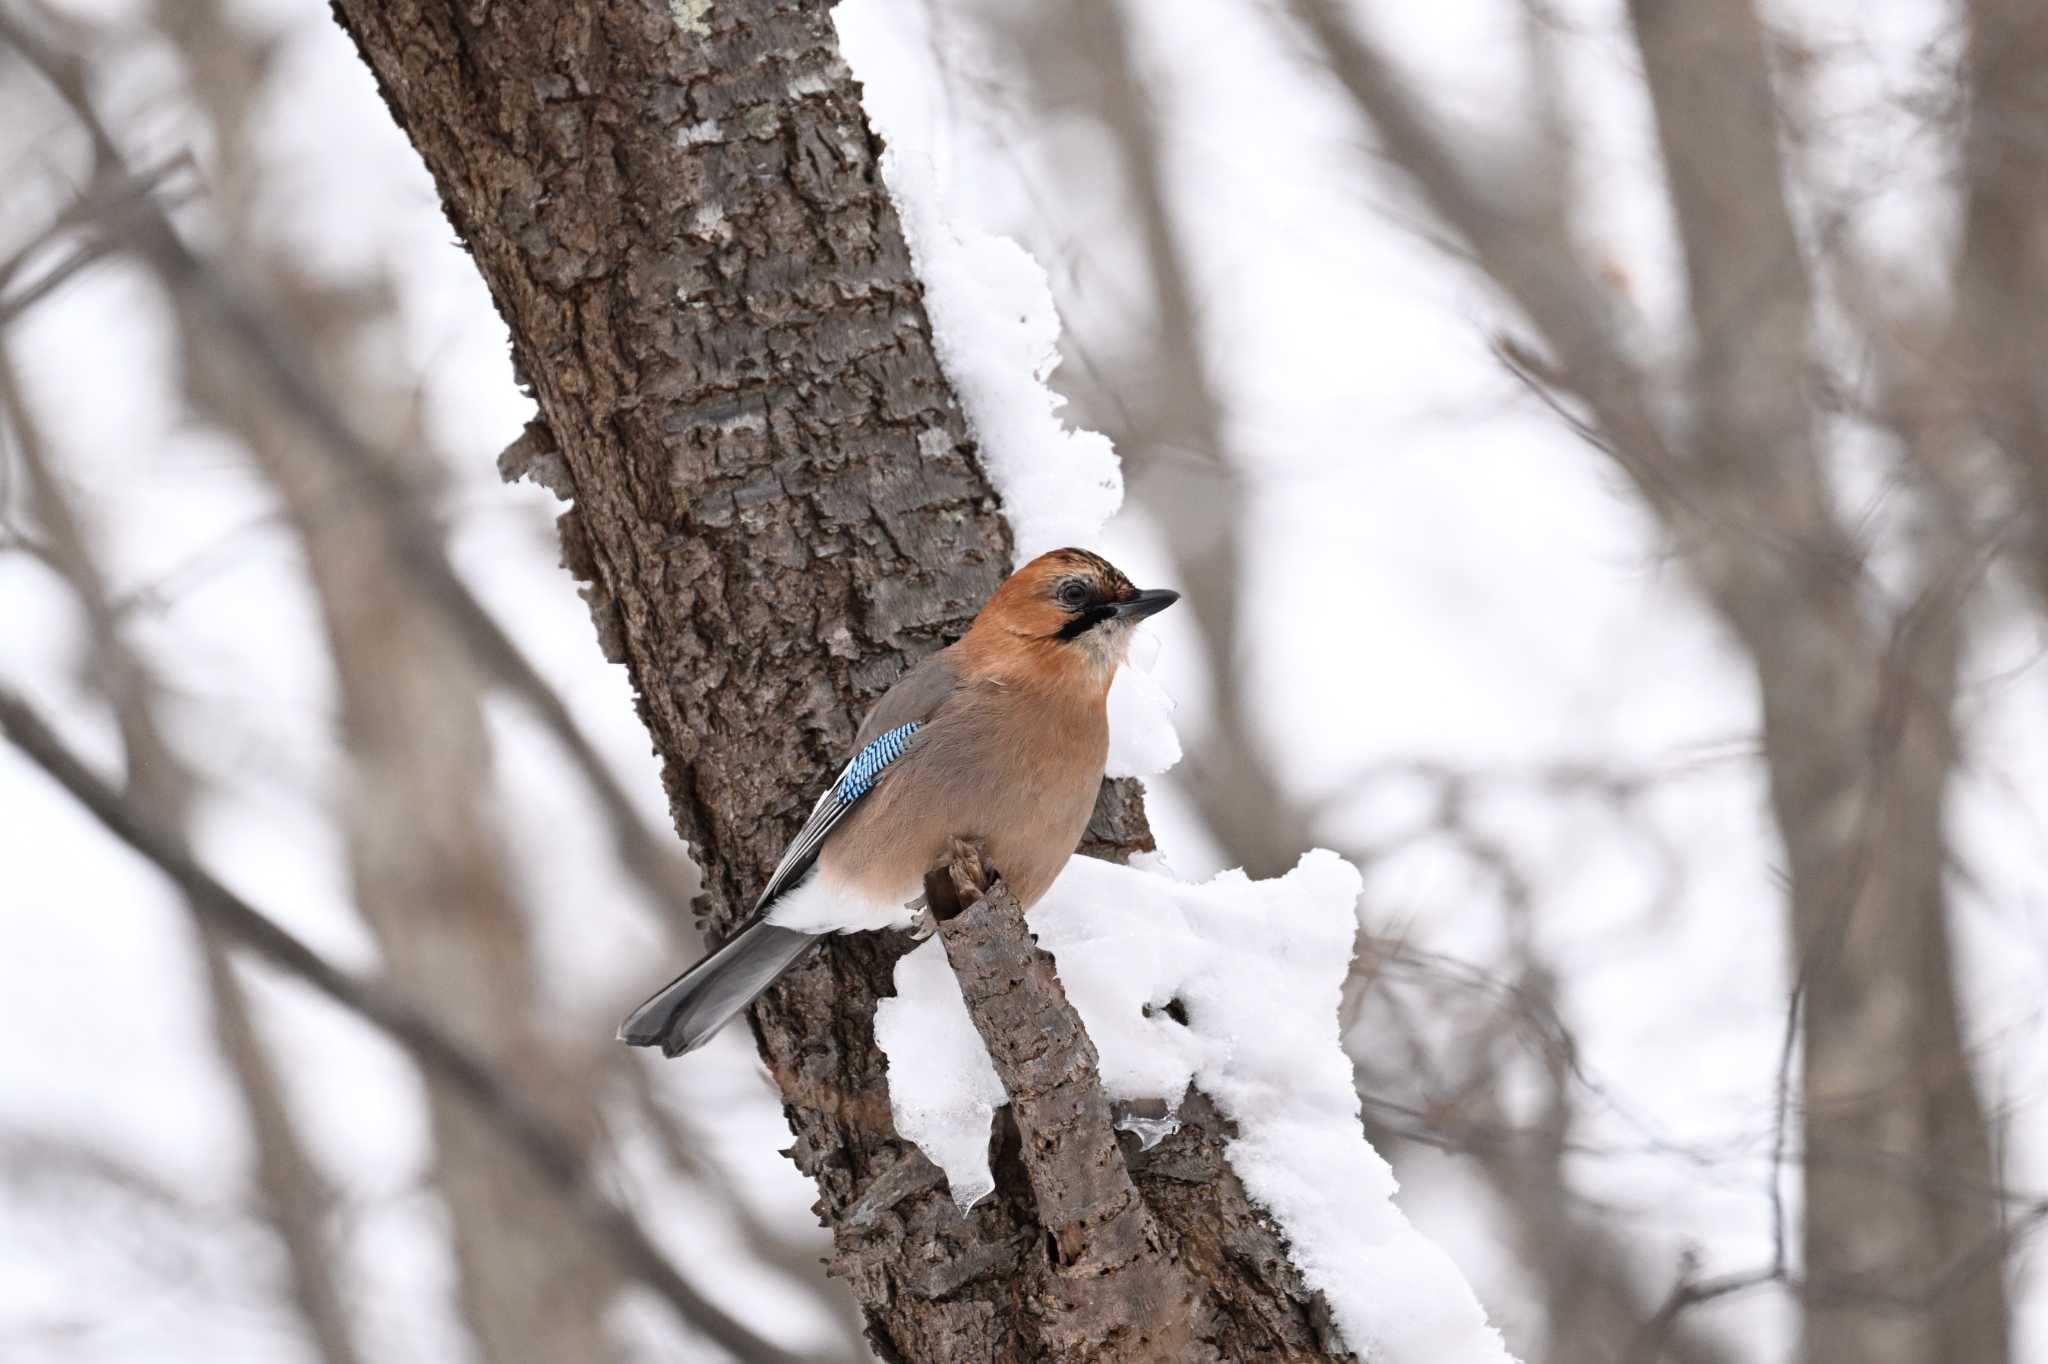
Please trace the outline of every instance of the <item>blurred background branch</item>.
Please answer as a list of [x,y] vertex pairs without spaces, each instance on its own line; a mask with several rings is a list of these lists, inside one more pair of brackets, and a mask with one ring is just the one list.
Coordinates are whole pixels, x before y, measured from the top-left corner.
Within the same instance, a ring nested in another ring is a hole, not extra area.
[[[117,836],[170,877],[213,928],[389,1034],[438,1079],[447,1082],[473,1109],[485,1132],[517,1149],[535,1172],[621,1260],[673,1305],[683,1319],[743,1358],[780,1362],[802,1358],[771,1347],[692,1288],[630,1212],[605,1200],[572,1135],[552,1123],[530,1098],[508,1087],[489,1066],[412,1002],[381,983],[355,978],[338,969],[213,877],[169,836],[86,768],[33,710],[17,698],[0,691],[0,732]],[[494,1314],[474,1326],[488,1343],[512,1306],[487,1295],[492,1269],[481,1269],[472,1283],[471,1310]]]

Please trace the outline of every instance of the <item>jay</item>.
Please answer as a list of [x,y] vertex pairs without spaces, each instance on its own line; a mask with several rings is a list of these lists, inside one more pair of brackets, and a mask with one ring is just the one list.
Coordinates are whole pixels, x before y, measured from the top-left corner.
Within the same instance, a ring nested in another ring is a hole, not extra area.
[[822,795],[775,868],[748,919],[727,942],[634,1010],[619,1027],[620,1040],[678,1055],[700,1046],[831,932],[909,926],[922,906],[924,878],[958,835],[984,839],[990,860],[1026,910],[1044,895],[1083,836],[1102,780],[1108,750],[1107,694],[1136,624],[1178,600],[1173,590],[1138,591],[1114,566],[1090,552],[1069,548],[1040,555],[1001,584],[962,638],[908,670],[876,703],[857,732],[854,757]]

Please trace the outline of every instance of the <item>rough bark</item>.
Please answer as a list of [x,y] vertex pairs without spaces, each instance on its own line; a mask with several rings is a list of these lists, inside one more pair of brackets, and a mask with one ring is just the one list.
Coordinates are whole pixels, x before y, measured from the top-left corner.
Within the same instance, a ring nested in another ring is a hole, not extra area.
[[[562,519],[565,562],[586,584],[601,642],[631,670],[678,826],[704,865],[704,911],[719,929],[743,911],[818,787],[840,763],[863,709],[909,664],[958,633],[1009,566],[1010,543],[961,414],[940,370],[899,224],[875,169],[877,150],[821,1],[469,7],[342,0],[335,6],[430,169],[512,332],[516,359],[541,408],[530,449],[551,450],[553,483],[576,504]],[[817,1181],[840,1272],[860,1297],[875,1345],[887,1359],[1020,1359],[1042,1348],[1023,1287],[1047,1253],[1028,1184],[1014,1159],[1000,1163],[998,1193],[964,1217],[891,1129],[871,1015],[903,943],[866,934],[832,942],[757,1007],[753,1026],[797,1136],[791,1155]],[[1224,1127],[1197,1099],[1178,1135],[1130,1164],[1132,1175],[1181,1259],[1210,1292],[1215,1347],[1229,1357],[1329,1357],[1327,1313],[1287,1264],[1279,1238],[1249,1204],[1221,1157]],[[1136,786],[1109,786],[1086,849],[1114,857],[1151,846]]]
[[1052,960],[1030,937],[1018,899],[999,881],[990,886],[985,855],[977,848],[956,846],[955,859],[927,878],[927,900],[965,1003],[1009,1097],[1008,1117],[1017,1130],[1017,1150],[1046,1235],[1047,1256],[1023,1267],[1033,1281],[1022,1294],[1039,1309],[1040,1358],[1106,1364],[1215,1360],[1214,1351],[1200,1347],[1200,1298],[1139,1194],[1120,1151],[1110,1106],[1098,1080],[1098,1055],[1058,979]]

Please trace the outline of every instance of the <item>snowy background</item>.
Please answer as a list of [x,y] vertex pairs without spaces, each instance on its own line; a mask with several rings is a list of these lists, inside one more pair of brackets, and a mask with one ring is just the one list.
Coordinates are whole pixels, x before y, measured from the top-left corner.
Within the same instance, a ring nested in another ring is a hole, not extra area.
[[[1491,343],[1510,310],[1447,250],[1277,11],[1241,0],[1125,4],[1126,47],[1196,311],[1164,320],[1141,282],[1147,242],[1095,71],[1062,41],[1057,8],[942,0],[859,0],[848,51],[972,232],[1009,235],[1047,271],[1063,329],[1054,381],[1081,427],[1140,430],[1187,385],[1162,326],[1201,354],[1223,450],[1161,423],[1097,547],[1142,585],[1177,585],[1175,563],[1224,522],[1237,549],[1235,655],[1219,673],[1183,610],[1159,618],[1141,649],[1194,756],[1227,707],[1241,717],[1290,819],[1279,846],[1332,848],[1364,871],[1361,925],[1444,969],[1409,980],[1395,963],[1346,996],[1368,1123],[1400,1180],[1399,1206],[1461,1269],[1513,1352],[1541,1360],[1558,1310],[1512,1202],[1532,1179],[1624,1248],[1633,1289],[1653,1311],[1692,1255],[1708,1275],[1771,1261],[1774,1085],[1789,982],[1778,847],[1764,810],[1753,680],[1606,464],[1499,366]],[[190,920],[174,892],[8,748],[0,750],[0,1357],[76,1361],[311,1359],[281,1290],[282,1254],[249,1202],[251,1140],[215,1039]],[[195,415],[166,297],[143,267],[119,256],[93,263],[0,331],[0,348],[91,537],[133,643],[160,678],[159,715],[203,783],[191,834],[206,865],[340,962],[374,965],[334,825],[344,757],[331,664],[294,531],[231,433]],[[499,482],[492,462],[531,413],[512,382],[503,329],[353,48],[320,7],[243,0],[220,21],[269,59],[250,120],[262,133],[235,167],[244,225],[320,280],[385,280],[386,304],[348,339],[351,363],[414,395],[413,430],[435,460],[453,562],[600,746],[650,828],[665,824],[659,781],[621,669],[605,664],[556,549],[549,494]],[[1966,753],[1953,802],[1955,919],[1968,1033],[2012,1188],[2048,1188],[2044,813],[2027,777],[2048,769],[2040,627],[1995,592],[1965,668]],[[335,1010],[259,970],[247,974],[334,1209],[365,1357],[400,1364],[466,1355],[418,1080],[396,1052]],[[777,1153],[788,1132],[742,1030],[684,1064],[646,1063],[657,1108],[687,1126],[701,1165],[678,1172],[623,1118],[621,1191],[677,1246],[701,1289],[786,1347],[858,1359],[805,1183]],[[1925,129],[1926,88],[1957,42],[1943,5],[1772,5],[1779,36],[1808,50],[1812,184],[1857,189],[1856,233],[1906,281],[1953,244],[1952,145]],[[494,780],[478,794],[514,856],[552,1030],[602,1036],[670,962],[656,907],[622,871],[582,784],[524,709],[486,701]],[[1583,246],[1611,267],[1654,349],[1684,292],[1632,51],[1617,7],[1579,0],[1551,8],[1580,155]],[[148,5],[68,6],[91,53],[91,91],[135,165],[194,157],[178,222],[201,250],[223,239],[207,196],[220,183],[194,55]],[[115,731],[88,684],[89,625],[41,558],[11,444],[0,496],[0,683],[28,695],[91,757],[117,770]],[[1479,140],[1529,81],[1523,8],[1500,0],[1373,8],[1375,36]],[[0,58],[0,257],[44,234],[83,181],[84,141],[60,104],[18,63]],[[1147,783],[1164,862],[1192,881],[1253,858],[1213,816],[1241,775],[1190,762]],[[1570,1139],[1550,1168],[1501,1180],[1465,1149],[1475,1132],[1542,1120],[1561,1033],[1573,1039]],[[1793,1358],[1794,1306],[1768,1286],[1703,1305],[1693,1315],[1732,1360]],[[720,1359],[630,1291],[611,1324],[632,1358]],[[2011,1257],[2017,1359],[2048,1364],[2048,1282],[2026,1242]],[[1498,982],[1527,987],[1539,962],[1546,998],[1533,1023]],[[64,257],[61,238],[32,257],[24,279]],[[1797,1217],[1797,1174],[1777,1180]]]

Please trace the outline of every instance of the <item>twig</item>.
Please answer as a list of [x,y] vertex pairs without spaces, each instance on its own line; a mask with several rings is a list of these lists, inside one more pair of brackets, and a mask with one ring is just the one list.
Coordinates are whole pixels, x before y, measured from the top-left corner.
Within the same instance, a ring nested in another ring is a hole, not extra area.
[[[179,156],[154,169],[131,176],[112,178],[83,196],[31,242],[0,263],[0,288],[9,285],[30,259],[61,236],[81,226],[99,226],[103,233],[78,245],[29,283],[0,300],[0,331],[4,329],[88,267],[120,248],[119,231],[105,231],[109,224],[119,225],[127,215],[157,211],[162,206],[151,201],[173,174],[190,167],[190,156]],[[184,195],[173,201],[182,202],[190,195]]]

